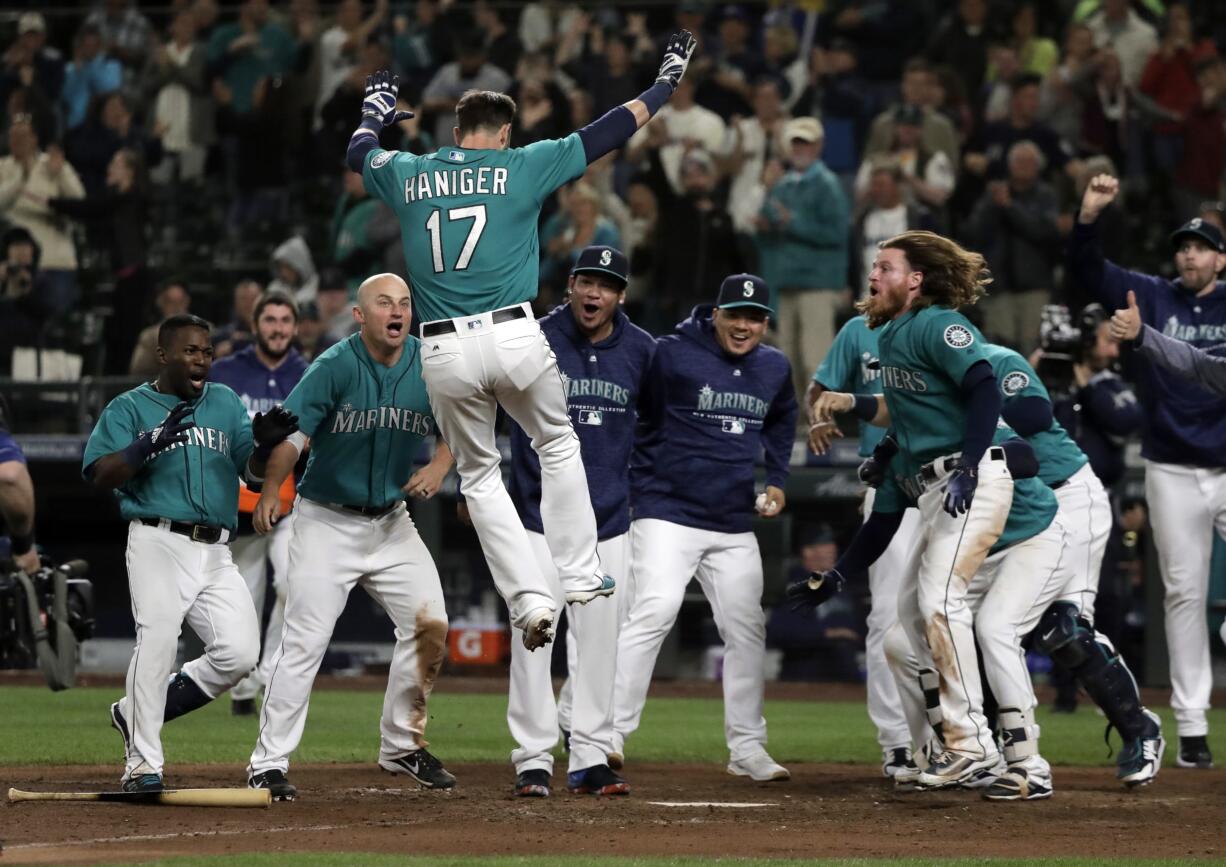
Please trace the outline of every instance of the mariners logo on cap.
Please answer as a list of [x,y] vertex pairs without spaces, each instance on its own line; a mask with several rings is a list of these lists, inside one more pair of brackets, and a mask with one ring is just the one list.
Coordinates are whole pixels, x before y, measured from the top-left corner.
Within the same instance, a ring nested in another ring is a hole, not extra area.
[[753,281],[747,279],[743,284],[743,293],[744,297],[749,298],[753,296],[755,287]]
[[1015,396],[1028,386],[1030,382],[1030,377],[1026,374],[1019,371],[1008,373],[1001,382],[1001,387],[1004,394],[1008,396]]
[[974,341],[973,335],[969,329],[959,324],[952,324],[945,329],[943,336],[944,341],[952,348],[959,349],[965,348],[971,345]]
[[606,249],[601,252],[599,261],[601,266],[609,266],[612,260],[612,251]]

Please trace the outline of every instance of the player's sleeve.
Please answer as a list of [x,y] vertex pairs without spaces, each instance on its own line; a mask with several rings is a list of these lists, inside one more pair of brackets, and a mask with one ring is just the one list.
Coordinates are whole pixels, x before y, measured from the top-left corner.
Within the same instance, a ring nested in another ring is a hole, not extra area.
[[562,185],[583,175],[588,165],[582,141],[577,132],[561,139],[538,141],[521,149],[521,155],[530,178],[535,185],[538,201],[542,201]]
[[246,476],[246,465],[254,447],[254,443],[251,419],[238,395],[232,389],[227,389],[233,417],[230,427],[231,432],[231,458],[237,473],[241,476]]
[[334,377],[330,366],[316,361],[309,368],[284,402],[284,407],[298,417],[299,431],[307,437],[313,437],[322,421],[335,405],[336,398]]
[[928,320],[918,348],[932,366],[943,372],[957,385],[961,385],[968,370],[977,363],[989,361],[982,336],[961,313],[951,310],[940,310]]
[[1172,373],[1192,382],[1217,395],[1226,396],[1226,358],[1218,357],[1190,344],[1165,335],[1145,324],[1135,344],[1140,354],[1153,363]]
[[798,413],[798,405],[792,383],[791,367],[784,358],[786,374],[768,409],[763,426],[764,459],[767,485],[783,488],[790,472],[790,461]]
[[14,462],[25,464],[27,463],[25,455],[20,446],[6,429],[0,426],[0,464]]
[[87,441],[82,460],[82,474],[84,478],[89,479],[88,469],[103,456],[125,449],[140,432],[140,425],[130,398],[121,395],[105,407]]
[[1077,220],[1070,236],[1069,245],[1068,264],[1076,282],[1088,289],[1099,300],[1113,309],[1127,308],[1127,291],[1135,292],[1143,321],[1151,324],[1154,320],[1153,296],[1169,290],[1169,282],[1161,278],[1125,269],[1106,259],[1101,247],[1097,224],[1084,224]]
[[876,490],[873,502],[872,512],[891,513],[901,512],[907,508],[915,505],[904,493],[892,473],[887,473],[883,482]]
[[855,390],[855,384],[851,381],[853,372],[856,368],[856,347],[852,329],[861,327],[858,320],[853,318],[842,327],[836,336],[829,351],[813,376],[813,380],[827,390],[841,392]]
[[363,160],[362,177],[365,188],[370,195],[383,201],[394,209],[404,204],[403,187],[405,176],[412,173],[412,164],[416,157],[412,154],[375,147],[367,152]]
[[1001,418],[1021,436],[1030,436],[1049,429],[1054,419],[1054,409],[1047,391],[1029,364],[1019,356],[1010,352],[993,365],[998,387],[1002,395]]

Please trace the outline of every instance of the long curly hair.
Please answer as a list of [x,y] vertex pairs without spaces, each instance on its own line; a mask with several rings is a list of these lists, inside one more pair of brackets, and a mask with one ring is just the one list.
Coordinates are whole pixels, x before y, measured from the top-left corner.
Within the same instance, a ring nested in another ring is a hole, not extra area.
[[881,243],[882,250],[891,248],[903,251],[910,266],[924,275],[920,294],[912,303],[912,310],[934,305],[946,306],[955,309],[974,305],[987,293],[986,288],[993,278],[982,255],[965,249],[950,239],[929,231],[907,231]]

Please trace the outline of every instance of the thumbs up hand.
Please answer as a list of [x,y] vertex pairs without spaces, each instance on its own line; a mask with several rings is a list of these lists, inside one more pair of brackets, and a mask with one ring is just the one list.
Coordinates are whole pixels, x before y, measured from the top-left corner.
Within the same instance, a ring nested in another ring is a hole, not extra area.
[[1110,321],[1110,334],[1114,339],[1122,341],[1135,340],[1140,332],[1142,323],[1140,311],[1136,301],[1135,292],[1130,290],[1127,294],[1127,308],[1114,311]]

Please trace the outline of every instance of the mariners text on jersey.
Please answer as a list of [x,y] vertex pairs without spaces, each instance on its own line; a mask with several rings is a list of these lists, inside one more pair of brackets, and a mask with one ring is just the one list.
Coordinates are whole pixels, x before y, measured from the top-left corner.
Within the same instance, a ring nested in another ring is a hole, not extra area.
[[223,431],[212,428],[194,427],[184,432],[188,438],[185,442],[176,443],[162,451],[167,452],[189,446],[204,447],[218,452],[226,457],[230,457],[230,437]]
[[915,392],[928,392],[928,387],[921,373],[893,366],[883,366],[881,370],[884,387],[894,389],[898,389]]
[[431,198],[458,195],[505,195],[509,172],[506,167],[482,167],[452,169],[436,169],[404,178],[404,196],[406,204]]
[[601,398],[612,402],[620,406],[629,405],[630,393],[628,389],[615,383],[595,378],[571,378],[563,375],[568,401],[572,398],[589,397]]
[[403,431],[425,437],[433,432],[433,417],[405,408],[381,406],[377,408],[362,410],[343,407],[335,412],[330,433],[353,433],[378,428],[386,428]]
[[754,395],[736,392],[721,391],[717,392],[708,385],[704,385],[699,391],[697,410],[734,410],[746,412],[755,417],[761,419],[765,418],[770,406],[768,402]]

